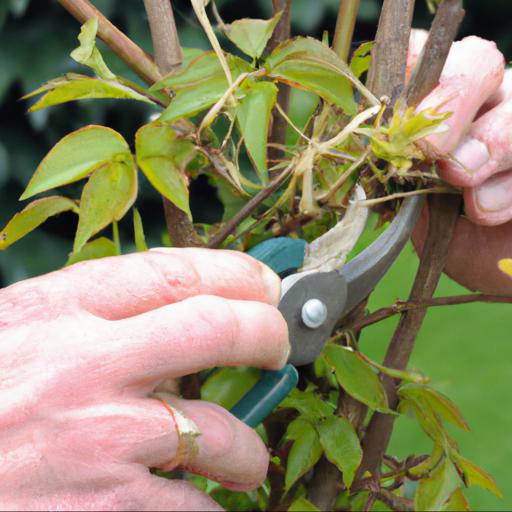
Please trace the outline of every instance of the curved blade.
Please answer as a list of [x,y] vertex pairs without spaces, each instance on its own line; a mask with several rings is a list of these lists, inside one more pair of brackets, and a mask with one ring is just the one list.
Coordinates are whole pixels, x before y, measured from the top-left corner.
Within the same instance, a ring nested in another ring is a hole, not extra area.
[[409,239],[415,226],[425,200],[425,196],[417,195],[404,200],[397,215],[388,228],[367,248],[342,268],[339,272],[345,279],[348,287],[347,300],[344,311],[348,312],[368,296],[396,259]]

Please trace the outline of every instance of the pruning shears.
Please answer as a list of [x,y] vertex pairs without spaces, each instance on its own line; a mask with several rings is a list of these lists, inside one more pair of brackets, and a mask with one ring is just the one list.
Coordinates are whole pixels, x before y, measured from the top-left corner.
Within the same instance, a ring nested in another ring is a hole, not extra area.
[[[284,238],[273,239],[258,245],[250,251],[252,255],[267,264],[282,276],[287,275],[282,282],[282,296],[278,307],[288,324],[291,353],[287,365],[279,371],[264,371],[256,385],[230,410],[234,415],[252,427],[256,427],[298,384],[298,373],[295,367],[310,364],[320,355],[326,342],[336,326],[360,303],[366,298],[382,278],[401,252],[412,233],[424,201],[424,197],[417,195],[404,200],[398,213],[390,225],[371,245],[340,269],[323,272],[298,272],[304,259],[305,241]],[[276,258],[276,245],[285,257]]]

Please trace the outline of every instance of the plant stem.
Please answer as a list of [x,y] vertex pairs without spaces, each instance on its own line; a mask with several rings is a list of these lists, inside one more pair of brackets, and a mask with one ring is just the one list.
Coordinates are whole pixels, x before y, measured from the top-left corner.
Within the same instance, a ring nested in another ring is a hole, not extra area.
[[411,78],[405,92],[406,101],[408,105],[415,105],[421,101],[437,84],[450,49],[450,45],[445,44],[447,40],[453,41],[454,40],[461,22],[465,13],[462,7],[462,0],[446,0],[441,3],[434,19],[427,41],[418,60],[418,64],[413,71]]
[[[439,195],[430,197],[429,210],[430,219],[428,232],[418,271],[410,296],[410,302],[420,303],[431,299],[444,268],[455,225],[460,213],[461,201],[460,196],[451,195]],[[400,370],[405,370],[412,352],[416,338],[424,319],[427,310],[424,306],[404,311],[387,351],[383,364],[388,367]],[[373,475],[378,473],[383,456],[386,450],[390,439],[395,417],[391,415],[375,413],[368,426],[363,442],[364,457],[359,470],[359,476],[368,471]],[[383,384],[388,396],[389,408],[395,408],[397,404],[396,382],[391,378],[383,376]]]
[[150,26],[152,39],[155,53],[155,61],[160,71],[164,74],[168,74],[178,69],[182,65],[183,57],[170,0],[144,0],[144,4]]
[[340,0],[335,31],[332,46],[332,48],[343,61],[347,62],[350,52],[356,21],[360,0]]
[[[427,237],[421,258],[420,264],[410,296],[409,301],[419,303],[431,300],[445,265],[449,248],[462,203],[460,196],[442,195],[434,195],[429,200],[430,219]],[[416,308],[403,313],[390,344],[383,365],[393,368],[405,370],[414,346],[415,340],[420,329],[426,313],[426,308]],[[363,460],[358,472],[359,477],[368,471],[373,475],[378,474],[383,457],[390,440],[394,422],[394,416],[375,413],[370,421],[363,440]],[[418,68],[425,70],[416,74],[409,90],[423,90],[422,94],[428,94],[427,90],[414,86],[416,81],[422,79],[427,80],[430,86],[437,84],[444,64],[436,62],[428,71],[423,65],[423,59],[433,60],[431,53],[436,52],[438,60],[446,57],[455,35],[455,30],[446,30],[446,25],[435,19],[429,37],[436,41],[436,45],[430,45],[429,50],[422,53]],[[396,407],[397,401],[396,386],[393,379],[383,375],[383,383],[387,393],[390,408]],[[443,8],[436,16],[448,17],[450,12]],[[386,67],[384,53],[378,66],[379,68]],[[423,99],[418,92],[413,99],[411,95],[407,96],[416,101]],[[383,85],[381,79],[376,79],[376,83]],[[452,0],[443,0],[443,3],[452,3]],[[398,66],[401,62],[397,60],[394,64]],[[394,91],[401,90],[396,85]],[[454,19],[457,26],[460,20]],[[396,73],[391,75],[397,77]]]
[[116,27],[94,6],[87,0],[58,0],[61,5],[76,19],[82,24],[89,19],[94,17],[98,18],[98,37],[102,40],[133,70],[148,84],[152,84],[161,79],[161,75],[153,59],[128,37]]
[[374,46],[372,50],[372,62],[368,74],[367,87],[379,98],[383,96],[389,97],[392,105],[402,91],[404,82],[408,47],[415,0],[384,0]]
[[[143,0],[148,17],[155,54],[155,59],[160,72],[165,75],[179,68],[182,62],[182,54],[170,0]],[[164,213],[168,231],[172,242],[175,247],[181,247],[200,246],[204,245],[187,214],[172,203],[167,198],[163,197]]]
[[271,181],[267,187],[263,189],[246,203],[246,204],[233,218],[229,220],[217,234],[212,237],[208,244],[208,248],[216,248],[231,234],[232,234],[239,224],[244,220],[264,201],[283,184],[290,174],[291,166],[281,172],[273,181]]
[[479,294],[454,296],[435,298],[421,302],[399,301],[392,305],[379,309],[346,327],[348,329],[358,331],[383,320],[410,310],[451,305],[460,305],[478,302],[487,303],[512,303],[512,297],[506,296]]
[[[291,14],[292,0],[272,0],[273,14],[274,15],[281,11],[282,15],[267,46],[267,51],[272,51],[283,41],[289,39],[291,34]],[[279,144],[285,144],[287,129],[287,123],[285,119],[274,112],[272,128],[269,138],[269,142]],[[291,88],[283,84],[278,84],[278,90],[277,103],[284,112],[288,112]],[[268,153],[269,167],[284,157],[283,151],[275,147],[269,147]],[[278,171],[271,171],[270,175],[276,176]]]

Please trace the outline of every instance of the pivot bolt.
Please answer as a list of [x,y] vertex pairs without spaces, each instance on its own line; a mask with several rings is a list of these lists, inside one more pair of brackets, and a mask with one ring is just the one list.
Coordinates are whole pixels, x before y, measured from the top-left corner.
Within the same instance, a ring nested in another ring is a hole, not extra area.
[[311,329],[315,329],[319,327],[326,321],[328,313],[326,305],[318,299],[311,299],[304,303],[302,310],[302,319],[305,325]]

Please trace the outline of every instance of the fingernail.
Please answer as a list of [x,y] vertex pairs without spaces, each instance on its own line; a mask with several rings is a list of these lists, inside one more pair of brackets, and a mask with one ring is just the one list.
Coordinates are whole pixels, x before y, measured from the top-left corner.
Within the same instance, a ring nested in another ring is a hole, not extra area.
[[489,161],[490,155],[486,145],[479,140],[471,137],[465,137],[453,153],[454,159],[449,162],[449,163],[453,170],[463,171],[472,174],[478,170]]
[[490,179],[476,189],[476,202],[480,210],[486,212],[494,212],[504,210],[508,208],[512,205],[512,188],[511,173],[504,173],[506,174],[496,176]]
[[263,264],[261,264],[262,272],[262,278],[266,293],[268,299],[270,304],[275,305],[279,303],[281,292],[281,280],[278,275],[273,272],[270,268]]

